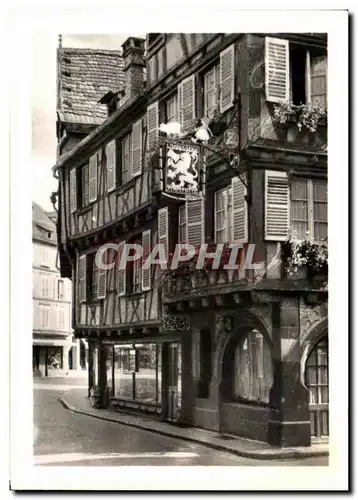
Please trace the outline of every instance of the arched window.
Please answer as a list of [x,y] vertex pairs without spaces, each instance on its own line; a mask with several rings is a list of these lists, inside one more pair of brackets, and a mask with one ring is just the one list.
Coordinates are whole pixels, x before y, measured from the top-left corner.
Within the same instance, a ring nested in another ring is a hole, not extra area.
[[326,336],[317,343],[309,354],[306,364],[305,375],[305,384],[309,391],[309,401],[311,428],[311,435],[320,438],[320,437],[329,435],[329,391],[328,368],[329,363],[328,342],[328,337]]
[[273,370],[271,348],[264,336],[257,330],[250,330],[240,341],[237,345],[234,356],[233,385],[233,397],[263,403],[269,403],[269,393],[273,380]]

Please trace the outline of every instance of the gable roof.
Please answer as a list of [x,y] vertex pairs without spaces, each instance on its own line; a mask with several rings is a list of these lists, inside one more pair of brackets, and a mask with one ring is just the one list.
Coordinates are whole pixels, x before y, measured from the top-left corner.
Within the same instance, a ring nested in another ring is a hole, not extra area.
[[46,213],[41,206],[34,202],[32,204],[32,236],[33,240],[43,242],[57,247],[57,239],[56,226],[54,222],[48,217]]
[[57,104],[59,116],[61,121],[69,123],[98,125],[107,118],[107,106],[98,102],[108,91],[118,91],[124,84],[124,62],[120,51],[109,50],[74,48],[58,48],[58,100]]

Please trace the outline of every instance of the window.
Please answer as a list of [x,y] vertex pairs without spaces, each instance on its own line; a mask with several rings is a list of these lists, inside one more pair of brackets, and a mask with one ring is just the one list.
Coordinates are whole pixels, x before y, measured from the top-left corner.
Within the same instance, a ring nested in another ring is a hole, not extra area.
[[183,244],[186,240],[186,209],[185,205],[183,205],[179,207],[179,213],[178,234],[178,242]]
[[42,276],[41,279],[41,295],[43,298],[47,298],[49,295],[49,286],[48,277],[44,276]]
[[[131,275],[132,278],[131,282],[132,288],[131,292],[136,293],[141,291],[142,283],[142,263],[141,259],[136,259],[133,263],[133,265]],[[137,239],[134,243],[138,245],[141,245],[141,239]]]
[[81,168],[80,173],[81,171],[81,207],[86,207],[89,203],[89,170],[88,165],[86,165]]
[[327,59],[324,54],[298,46],[290,43],[290,50],[291,100],[292,104],[297,105],[308,103],[316,104],[318,103],[325,107],[326,105],[326,87]]
[[266,97],[268,101],[277,102],[289,102],[294,105],[298,105],[310,103],[314,104],[318,103],[324,107],[327,107],[327,54],[325,48],[313,47],[307,47],[289,42],[288,40],[266,37],[265,46],[265,81]]
[[97,300],[98,296],[98,288],[99,270],[96,264],[95,259],[96,253],[92,253],[87,255],[87,262],[88,262],[87,266],[88,286],[89,300]]
[[41,304],[40,307],[40,325],[42,329],[48,329],[49,327],[49,305],[45,304]]
[[227,243],[231,241],[232,235],[232,189],[233,188],[229,187],[218,191],[215,194],[215,243]]
[[48,268],[49,267],[49,263],[48,248],[45,246],[41,246],[40,249],[40,266]]
[[204,116],[212,117],[212,112],[217,109],[219,102],[219,66],[214,66],[211,70],[204,74]]
[[166,101],[166,122],[168,123],[173,122],[177,122],[179,121],[178,112],[178,101],[177,94],[176,94]]
[[296,178],[293,178],[291,184],[291,231],[294,236],[300,239],[306,238],[307,232],[311,238],[315,240],[327,239],[328,235],[327,202],[327,181],[323,180]]
[[57,286],[58,284],[57,297],[60,301],[61,300],[64,298],[64,281],[62,280],[58,280]]
[[127,135],[124,139],[122,143],[122,182],[123,184],[130,180],[131,175],[130,173],[131,159],[131,136]]
[[236,398],[267,403],[269,402],[269,394],[270,388],[273,382],[273,370],[271,354],[271,349],[264,337],[258,330],[251,330],[239,343],[236,348],[234,357],[233,386],[233,396]]
[[162,356],[161,345],[153,344],[139,344],[135,345],[129,345],[115,346],[114,351],[114,396],[120,398],[132,399],[146,402],[157,403],[161,403],[161,358]]
[[63,331],[65,328],[65,315],[63,310],[59,310],[59,330]]
[[329,396],[329,372],[328,367],[329,363],[328,342],[328,338],[326,337],[318,342],[311,352],[306,362],[305,377],[305,382],[306,386],[309,391],[310,416],[311,426],[311,435],[316,437],[329,436],[329,416],[328,412]]

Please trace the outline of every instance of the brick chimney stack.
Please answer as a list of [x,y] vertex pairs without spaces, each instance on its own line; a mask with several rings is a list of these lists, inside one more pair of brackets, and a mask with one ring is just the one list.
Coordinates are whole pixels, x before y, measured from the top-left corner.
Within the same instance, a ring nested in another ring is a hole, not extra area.
[[145,39],[130,37],[122,44],[124,64],[125,84],[125,100],[140,95],[144,88],[144,77],[145,61],[144,57],[145,47]]

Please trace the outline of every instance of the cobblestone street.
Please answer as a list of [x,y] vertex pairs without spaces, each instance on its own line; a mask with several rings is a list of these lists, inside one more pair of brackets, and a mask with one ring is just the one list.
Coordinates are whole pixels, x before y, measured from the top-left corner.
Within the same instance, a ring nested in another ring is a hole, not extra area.
[[300,460],[259,460],[240,457],[191,442],[173,438],[120,424],[74,413],[64,408],[58,399],[62,394],[73,387],[79,388],[86,386],[86,379],[34,379],[34,452],[36,465],[61,466],[80,466],[167,465],[186,465],[237,466],[241,465],[256,466],[273,466],[282,465],[291,466],[328,465],[328,457],[309,458]]

